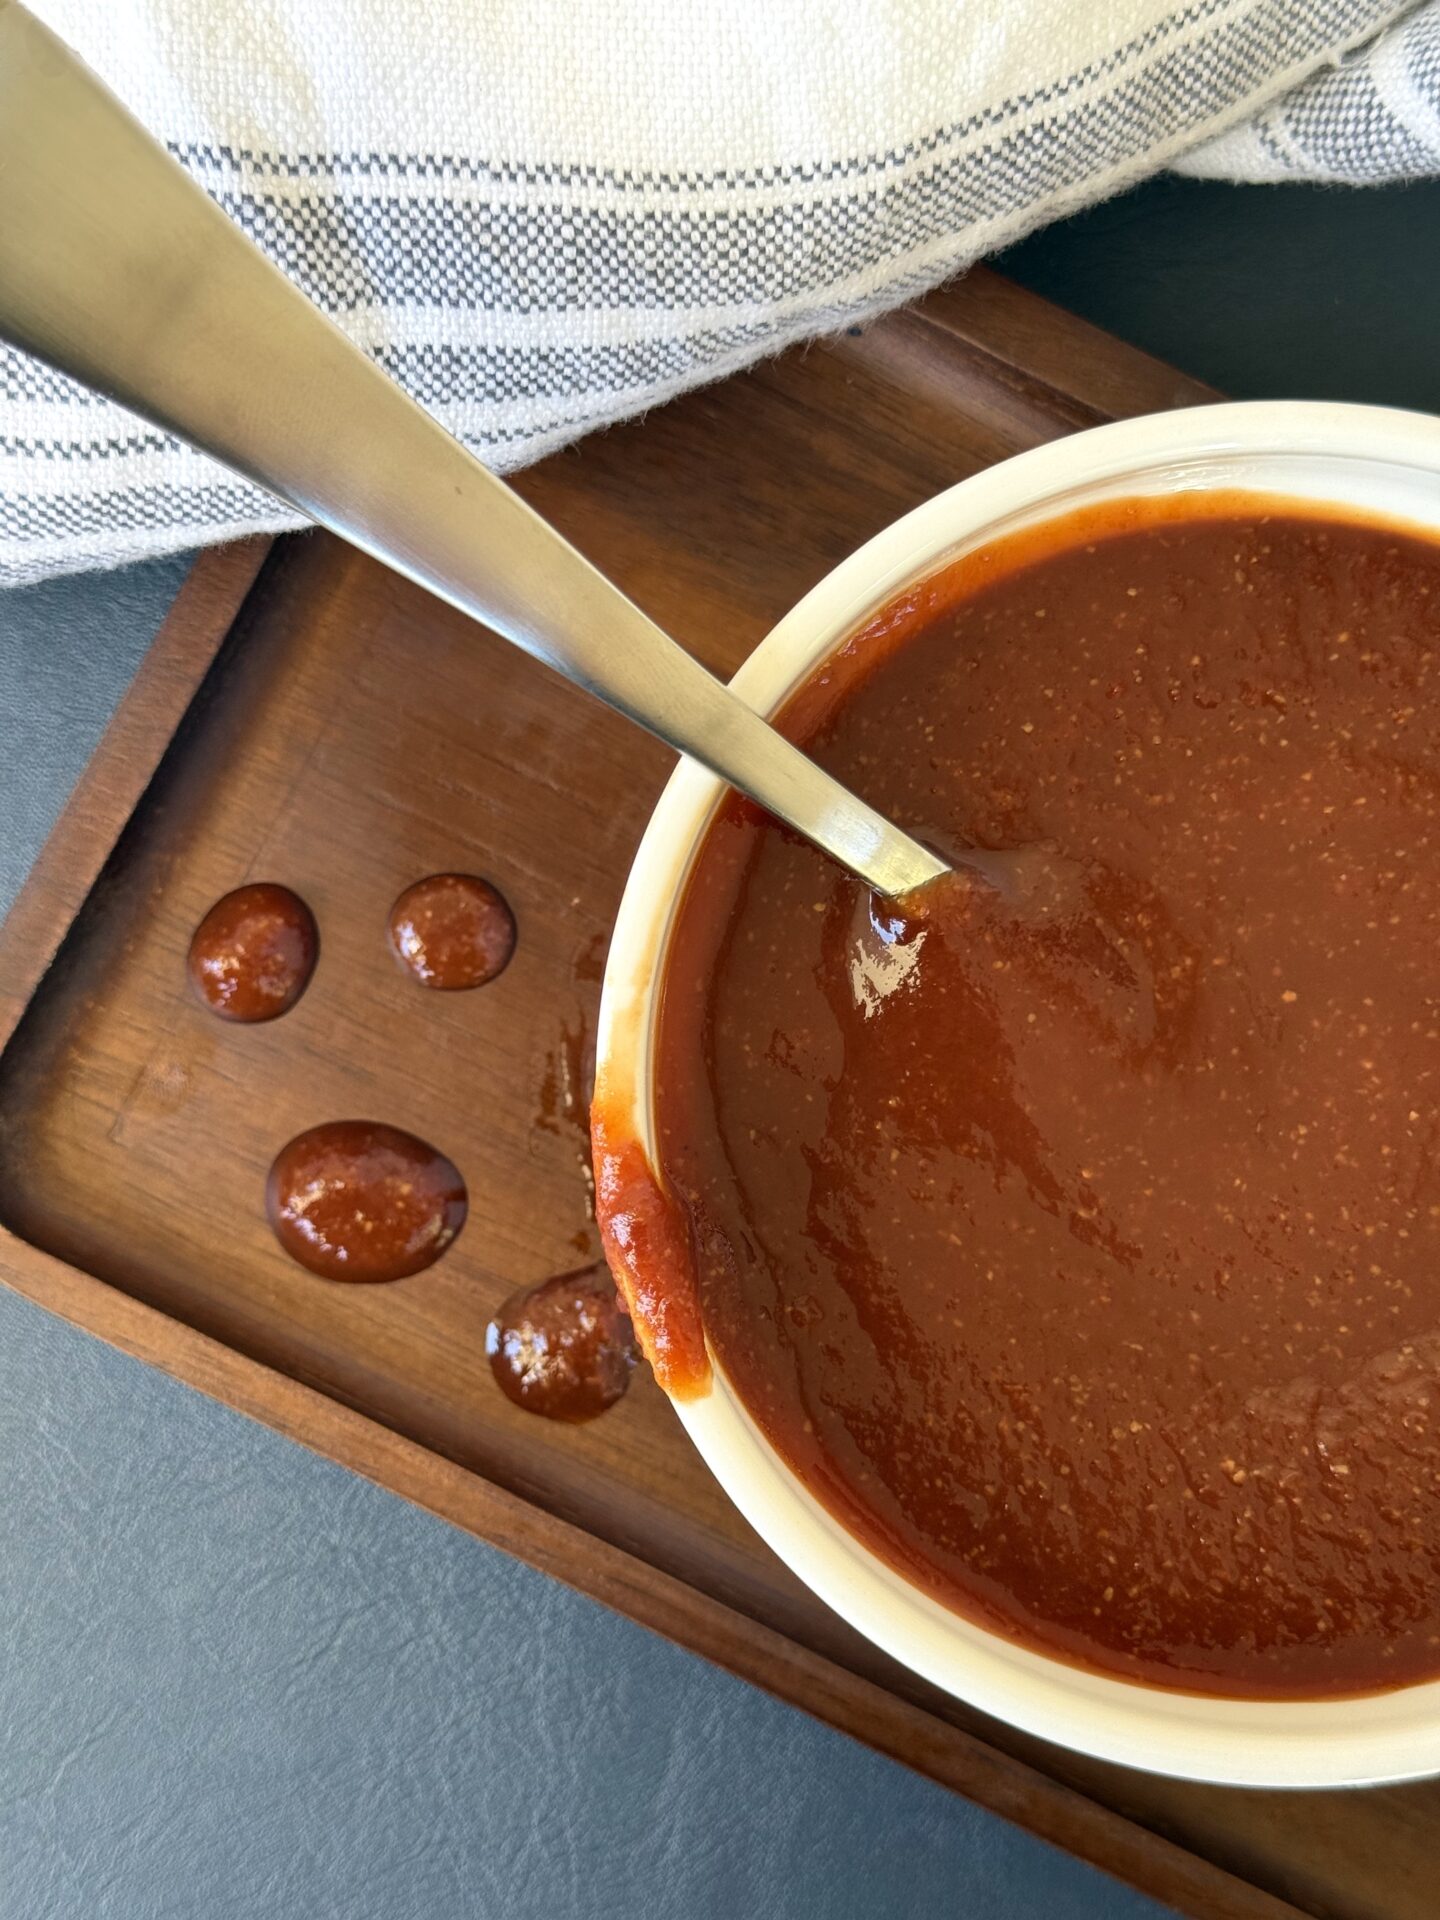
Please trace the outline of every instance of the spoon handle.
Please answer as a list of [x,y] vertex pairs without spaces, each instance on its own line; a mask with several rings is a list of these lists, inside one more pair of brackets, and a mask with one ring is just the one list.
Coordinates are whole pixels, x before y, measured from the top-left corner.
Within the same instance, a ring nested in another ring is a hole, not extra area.
[[65,45],[14,0],[0,0],[0,335],[195,444],[534,655],[755,799],[885,894],[903,892],[944,871],[940,861],[829,777],[696,662],[415,403],[278,271]]

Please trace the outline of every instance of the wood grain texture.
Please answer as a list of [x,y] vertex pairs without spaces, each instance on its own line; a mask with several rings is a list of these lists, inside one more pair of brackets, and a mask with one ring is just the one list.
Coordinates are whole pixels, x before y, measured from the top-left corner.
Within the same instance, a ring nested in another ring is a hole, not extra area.
[[[488,1378],[482,1331],[505,1294],[594,1250],[583,1166],[583,1087],[606,937],[635,842],[670,764],[667,753],[459,616],[327,537],[211,554],[197,568],[0,937],[0,1268],[13,1285],[93,1331],[575,1585],[1188,1912],[1208,1916],[1429,1916],[1440,1862],[1435,1788],[1311,1796],[1199,1788],[1087,1761],[999,1727],[898,1668],[822,1608],[751,1535],[707,1476],[649,1379],[590,1429],[554,1428],[511,1407]],[[853,547],[920,499],[1011,452],[1111,416],[1213,398],[1207,390],[982,272],[863,332],[780,358],[550,460],[521,478],[527,497],[709,665],[730,672],[787,607]],[[337,1289],[292,1267],[266,1230],[259,1201],[269,1158],[298,1128],[337,1116],[382,1119],[418,1132],[455,1158],[471,1184],[471,1223],[440,1267],[389,1288]],[[224,1028],[188,997],[182,961],[192,926],[217,895],[250,878],[285,881],[308,899],[321,924],[321,963],[300,1007],[265,1029]],[[516,911],[520,943],[508,972],[472,995],[427,994],[402,974],[384,947],[385,916],[395,893],[427,872],[459,866],[495,880]]]

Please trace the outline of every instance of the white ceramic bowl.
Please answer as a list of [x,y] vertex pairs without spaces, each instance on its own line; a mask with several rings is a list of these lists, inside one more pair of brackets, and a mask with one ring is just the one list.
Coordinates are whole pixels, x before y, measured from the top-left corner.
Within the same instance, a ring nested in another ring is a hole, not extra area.
[[[878,1559],[821,1506],[774,1453],[717,1364],[709,1393],[676,1408],[692,1440],[739,1510],[784,1562],[842,1617],[890,1654],[941,1687],[1024,1730],[1106,1759],[1197,1779],[1270,1787],[1331,1786],[1399,1780],[1440,1772],[1440,1682],[1342,1701],[1293,1703],[1220,1699],[1151,1688],[1085,1671],[1015,1645],[941,1606]],[[821,660],[903,590],[984,541],[1076,507],[1110,498],[1229,488],[1327,502],[1440,530],[1440,420],[1386,410],[1317,403],[1246,403],[1151,416],[1087,431],[1008,460],[929,501],[875,537],[816,586],[775,628],[734,677],[734,689],[762,713],[774,711]],[[608,960],[598,1033],[599,1072],[611,1088],[634,1085],[634,1134],[653,1154],[652,1031],[669,929],[689,866],[720,794],[720,783],[692,763],[681,763],[661,797],[632,867]]]

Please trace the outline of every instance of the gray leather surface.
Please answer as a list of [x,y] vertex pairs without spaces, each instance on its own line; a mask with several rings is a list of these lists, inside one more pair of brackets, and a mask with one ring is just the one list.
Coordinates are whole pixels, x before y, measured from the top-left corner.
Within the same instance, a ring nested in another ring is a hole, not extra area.
[[1163,175],[1140,188],[1031,237],[991,263],[1014,278],[1236,398],[1306,398],[1357,401],[1440,412],[1440,355],[1436,351],[1436,322],[1440,307],[1440,179],[1374,191],[1287,186],[1239,188]]
[[0,1913],[17,1920],[585,1920],[624,1916],[963,1915],[972,1920],[1050,1914],[1133,1920],[1160,1910],[1018,1831],[338,1469],[0,1292],[0,1633]]
[[190,559],[180,555],[112,573],[56,582],[42,591],[0,594],[0,916],[6,911],[73,784],[78,778],[188,567]]

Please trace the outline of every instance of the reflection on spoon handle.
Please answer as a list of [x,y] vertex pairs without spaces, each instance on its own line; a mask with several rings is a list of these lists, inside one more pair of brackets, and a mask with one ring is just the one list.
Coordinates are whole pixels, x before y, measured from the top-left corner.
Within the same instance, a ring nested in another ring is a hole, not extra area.
[[741,789],[885,893],[904,891],[944,871],[942,863],[831,779],[713,678],[419,407],[272,265],[81,63],[14,0],[0,0],[0,335],[184,437],[503,635]]

